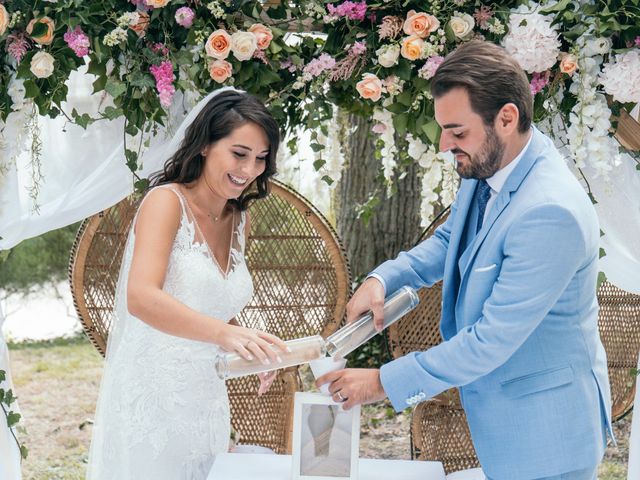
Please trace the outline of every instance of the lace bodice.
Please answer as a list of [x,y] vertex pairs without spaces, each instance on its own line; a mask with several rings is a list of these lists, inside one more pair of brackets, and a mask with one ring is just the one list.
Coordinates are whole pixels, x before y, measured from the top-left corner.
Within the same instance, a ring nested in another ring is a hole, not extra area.
[[[130,314],[126,304],[126,287],[136,234],[132,228],[125,248],[116,297],[116,304],[96,418],[88,475],[89,479],[205,479],[216,454],[227,450],[229,438],[229,408],[225,385],[215,374],[213,363],[219,348],[215,345],[165,334]],[[212,321],[230,321],[248,303],[253,293],[252,281],[244,260],[244,231],[246,219],[244,212],[235,213],[233,218],[228,271],[223,272],[208,245],[186,199],[176,185],[160,186],[178,195],[181,206],[181,218],[169,258],[163,290],[192,309],[212,317]]]

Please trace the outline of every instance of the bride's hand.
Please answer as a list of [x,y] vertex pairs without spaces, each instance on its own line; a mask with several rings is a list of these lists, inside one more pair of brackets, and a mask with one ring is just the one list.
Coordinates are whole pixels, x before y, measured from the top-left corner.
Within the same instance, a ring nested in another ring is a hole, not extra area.
[[[280,339],[274,335],[259,330],[247,328],[230,324],[223,324],[215,342],[225,350],[236,352],[249,361],[256,357],[265,365],[281,363],[281,359],[280,354],[288,351],[286,344]],[[274,345],[276,349],[272,348]]]
[[257,393],[259,397],[260,396],[266,393],[270,388],[273,382],[276,377],[278,372],[276,369],[272,371],[259,373],[258,376],[260,381],[260,385]]

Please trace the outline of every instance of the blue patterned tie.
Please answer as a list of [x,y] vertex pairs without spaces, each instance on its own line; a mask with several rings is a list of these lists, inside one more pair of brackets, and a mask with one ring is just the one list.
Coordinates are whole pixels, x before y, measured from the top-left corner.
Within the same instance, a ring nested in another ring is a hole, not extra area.
[[485,180],[479,180],[476,193],[476,199],[478,206],[478,215],[476,233],[479,232],[482,226],[486,207],[491,195],[491,188]]

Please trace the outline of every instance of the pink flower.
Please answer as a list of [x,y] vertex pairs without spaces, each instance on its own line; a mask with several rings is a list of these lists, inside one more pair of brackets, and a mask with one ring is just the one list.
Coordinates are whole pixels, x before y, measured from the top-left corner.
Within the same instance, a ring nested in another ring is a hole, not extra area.
[[83,31],[79,24],[77,25],[74,30],[69,30],[65,33],[63,37],[65,41],[78,57],[83,57],[89,53],[90,42],[89,38]]
[[150,45],[150,49],[155,53],[157,53],[163,56],[168,56],[169,52],[168,48],[163,44],[158,42]]
[[347,0],[336,7],[332,4],[327,5],[327,9],[330,15],[338,18],[343,17],[353,20],[361,21],[365,19],[367,7],[366,1],[362,1],[357,3]]
[[159,65],[151,65],[150,70],[156,81],[156,87],[158,91],[161,105],[167,109],[171,104],[171,101],[175,91],[173,84],[175,77],[173,71],[173,67],[171,61],[165,60]]
[[381,123],[376,123],[372,128],[372,132],[377,133],[375,134],[380,134],[384,133],[387,129],[387,127],[385,124]]
[[636,47],[640,47],[640,36],[637,36],[634,41],[634,43]]
[[533,73],[532,78],[530,85],[532,95],[536,94],[543,90],[549,83],[550,73],[552,73],[548,70],[541,73],[537,72]]
[[329,55],[323,52],[318,58],[314,59],[305,66],[303,70],[303,81],[309,81],[313,78],[319,76],[323,71],[332,69],[336,63],[335,59]]
[[367,48],[366,43],[366,41],[362,40],[364,41],[358,41],[353,44],[349,49],[348,54],[351,56],[358,56],[363,54],[366,53]]
[[192,26],[195,15],[194,11],[188,7],[181,7],[176,11],[175,15],[175,19],[178,24],[183,27],[188,28]]
[[437,70],[440,65],[445,59],[441,56],[436,55],[429,58],[420,70],[419,69],[418,75],[422,78],[427,80],[432,78],[435,74]]
[[268,60],[266,56],[265,51],[260,49],[256,49],[253,54],[253,58],[257,59],[264,63],[266,65],[268,65]]
[[488,7],[483,5],[478,9],[476,9],[473,15],[475,19],[478,26],[482,29],[486,30],[489,26],[488,22],[493,16],[493,11]]
[[15,32],[7,36],[6,43],[6,49],[9,54],[14,57],[17,63],[19,63],[26,53],[31,47],[27,34],[24,32]]

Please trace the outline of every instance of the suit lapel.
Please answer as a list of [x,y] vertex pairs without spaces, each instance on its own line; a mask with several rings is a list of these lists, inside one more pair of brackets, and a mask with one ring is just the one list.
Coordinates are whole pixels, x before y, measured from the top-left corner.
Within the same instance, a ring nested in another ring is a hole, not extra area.
[[477,180],[463,180],[458,194],[457,201],[458,206],[454,223],[451,229],[451,233],[445,266],[443,288],[442,296],[443,300],[443,306],[441,324],[441,334],[445,340],[456,334],[455,317],[455,305],[459,287],[458,274],[458,262],[461,244],[466,221],[474,195]]
[[461,283],[467,275],[473,259],[493,225],[511,201],[512,193],[516,191],[526,177],[540,155],[547,147],[547,139],[537,128],[533,127],[533,137],[529,146],[523,157],[514,170],[509,176],[487,216],[471,247],[467,249],[464,256],[461,260],[464,267],[462,270]]

